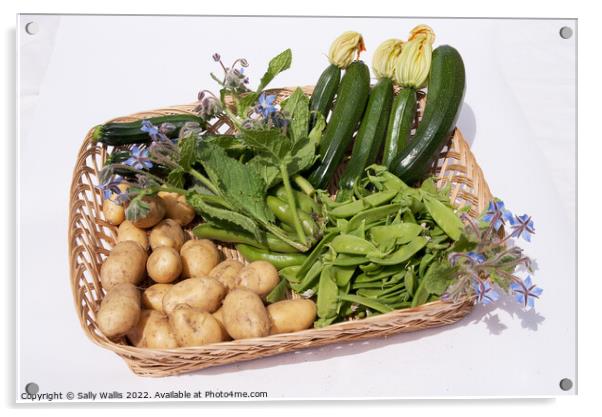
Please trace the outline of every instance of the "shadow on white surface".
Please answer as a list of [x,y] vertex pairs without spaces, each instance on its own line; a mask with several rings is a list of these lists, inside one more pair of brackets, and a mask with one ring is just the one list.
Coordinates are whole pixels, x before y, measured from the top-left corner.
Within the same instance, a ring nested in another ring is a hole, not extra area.
[[476,137],[476,118],[471,106],[468,103],[464,102],[459,116],[456,125],[461,131],[464,138],[471,148]]

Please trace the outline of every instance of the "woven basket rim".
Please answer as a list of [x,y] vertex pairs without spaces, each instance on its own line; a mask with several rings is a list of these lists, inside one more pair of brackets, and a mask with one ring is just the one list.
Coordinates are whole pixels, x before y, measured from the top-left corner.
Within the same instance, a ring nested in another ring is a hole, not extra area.
[[[449,324],[464,316],[472,309],[474,298],[468,297],[452,302],[437,300],[415,307],[402,309],[361,319],[351,320],[332,324],[322,328],[312,328],[298,332],[273,335],[260,338],[234,340],[196,347],[181,347],[174,349],[157,349],[141,348],[111,340],[95,331],[93,320],[85,314],[87,300],[85,290],[91,291],[90,284],[81,286],[81,269],[93,268],[78,261],[78,251],[82,248],[77,243],[81,231],[76,227],[81,216],[81,206],[94,207],[94,202],[84,201],[79,197],[82,188],[87,188],[81,181],[83,176],[93,176],[96,167],[89,168],[86,160],[100,151],[103,159],[107,156],[107,146],[91,142],[92,127],[80,148],[73,173],[69,214],[69,240],[71,284],[76,310],[80,316],[80,323],[87,336],[95,343],[113,351],[124,358],[134,372],[151,376],[171,375],[200,369],[209,366],[231,363],[238,360],[226,360],[205,366],[192,364],[186,369],[180,370],[174,365],[168,370],[156,370],[148,369],[144,362],[146,356],[169,358],[173,355],[195,355],[230,349],[263,346],[270,346],[291,337],[297,344],[292,348],[259,354],[255,357],[261,357],[307,347],[317,346],[348,340],[346,333],[351,328],[356,332],[358,327],[373,325],[378,327],[413,317],[420,321],[421,315],[437,314],[440,310],[450,309],[449,314],[451,318],[433,326]],[[480,205],[484,205],[483,200],[491,199],[491,194],[479,168],[462,136],[460,130],[456,128],[452,140],[466,146],[457,154],[467,153],[472,160],[472,172],[468,174],[481,179],[480,187],[481,197],[471,195]],[[123,121],[136,120],[158,114],[192,113],[195,103],[163,107],[159,109],[139,112],[126,116],[113,118],[108,121]],[[340,332],[343,337],[338,337],[333,341],[321,341],[317,334]],[[279,94],[291,93],[296,86],[268,90]],[[301,341],[305,337],[317,337],[318,341],[307,346]],[[381,331],[383,335],[413,330],[385,330]],[[458,190],[451,200],[461,197],[462,189]],[[374,336],[363,336],[359,334],[351,340],[357,340]],[[454,181],[455,176],[448,179],[441,179],[440,186],[446,181]],[[242,355],[241,361],[255,358]],[[97,209],[95,220],[99,222],[100,213]],[[438,168],[440,172],[449,168],[444,165]],[[303,87],[305,91],[311,87]]]

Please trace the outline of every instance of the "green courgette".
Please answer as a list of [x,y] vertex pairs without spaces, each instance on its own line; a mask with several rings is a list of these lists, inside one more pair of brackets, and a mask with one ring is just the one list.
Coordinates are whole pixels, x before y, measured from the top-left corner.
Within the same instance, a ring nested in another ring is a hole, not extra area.
[[369,68],[361,61],[355,61],[349,65],[342,79],[338,89],[336,102],[331,117],[321,140],[319,151],[321,160],[308,179],[315,188],[324,188],[333,175],[353,137],[355,131],[364,111],[368,98],[370,87]]
[[417,109],[417,97],[415,88],[408,87],[401,90],[394,100],[391,112],[390,113],[383,151],[382,164],[389,169],[394,159],[408,144]]
[[[147,143],[151,141],[149,134],[141,130],[143,120],[136,120],[138,121],[119,123],[121,122],[111,122],[101,125],[95,126],[92,139],[96,142],[100,142],[110,146],[114,146],[141,143]],[[194,122],[199,123],[203,128],[205,125],[205,120],[198,116],[191,114],[178,114],[174,115],[167,115],[144,119],[149,121],[154,125],[158,127],[163,123],[171,123],[175,129],[166,134],[170,138],[177,137],[181,128],[188,122]]]
[[311,97],[309,105],[310,115],[309,130],[311,130],[315,124],[319,113],[326,119],[330,110],[338,87],[340,82],[341,74],[341,70],[336,64],[330,64],[321,74],[316,84]]
[[456,49],[448,45],[443,45],[433,50],[430,77],[428,83],[428,95],[423,117],[418,127],[415,135],[410,145],[397,155],[392,163],[392,170],[400,179],[409,184],[415,183],[426,176],[453,132],[457,119],[459,115],[465,89],[465,70],[463,60]]
[[351,158],[339,182],[339,192],[337,196],[337,201],[345,201],[345,197],[346,191],[351,190],[356,182],[363,174],[366,167],[375,162],[382,145],[385,135],[393,98],[393,84],[391,79],[387,78],[381,78],[373,88],[353,146]]

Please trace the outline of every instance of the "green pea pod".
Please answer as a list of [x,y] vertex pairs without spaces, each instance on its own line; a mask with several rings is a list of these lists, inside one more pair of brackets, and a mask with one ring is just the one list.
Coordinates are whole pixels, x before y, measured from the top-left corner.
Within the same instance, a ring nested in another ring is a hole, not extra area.
[[431,253],[427,253],[421,258],[419,266],[418,273],[419,277],[423,277],[425,273],[427,268],[435,258],[435,255]]
[[[293,290],[299,293],[303,292],[310,288],[314,286],[321,273],[323,265],[321,261],[317,260],[302,278],[298,284],[292,284],[291,286]],[[297,274],[300,272],[298,270]]]
[[[271,233],[267,233],[266,238],[267,246],[269,250],[277,252],[290,253],[297,253],[300,251],[287,243],[283,241]],[[240,242],[243,243],[245,242]]]
[[401,205],[397,204],[391,204],[383,206],[377,207],[364,210],[358,213],[352,217],[347,226],[348,230],[353,230],[358,227],[364,221],[366,225],[382,219],[388,216],[397,212],[402,209]]
[[330,244],[330,245],[337,253],[341,253],[353,255],[367,255],[370,253],[377,252],[377,248],[373,244],[366,240],[349,234],[343,234],[335,237]]
[[395,238],[396,244],[404,244],[408,243],[421,233],[424,229],[419,225],[412,223],[400,223],[383,226],[375,226],[370,229],[370,237],[377,245]]
[[[280,221],[289,225],[293,227],[294,223],[292,212],[287,203],[276,197],[268,195],[266,201],[268,206],[273,213]],[[300,220],[304,231],[310,238],[318,236],[318,228],[311,215],[303,211],[298,211],[299,220]]]
[[317,314],[320,319],[328,319],[337,316],[338,300],[338,296],[339,290],[332,274],[332,270],[330,266],[325,266],[322,270],[318,287],[317,296]]
[[410,295],[410,296],[414,296],[415,277],[414,269],[412,268],[407,270],[404,276],[404,279],[405,287]]
[[332,264],[336,266],[355,266],[370,262],[368,258],[364,256],[353,256],[342,254],[338,254]]
[[[194,227],[193,233],[197,238],[216,240],[228,243],[241,243],[261,249],[267,249],[267,246],[259,242],[250,234],[242,232],[235,232],[217,227],[207,223],[203,223]],[[299,252],[296,249],[295,252]]]
[[427,289],[426,290],[425,280],[422,280],[417,289],[414,295],[411,306],[414,307],[421,305],[427,302],[429,295],[429,293]]
[[278,285],[272,289],[272,290],[266,297],[266,301],[269,303],[274,303],[286,299],[287,295],[288,286],[288,281],[285,279],[281,279]]
[[367,307],[380,313],[387,313],[393,311],[393,309],[379,302],[366,297],[363,297],[351,294],[344,294],[340,297],[343,300],[363,305]]
[[289,254],[265,251],[245,244],[237,244],[236,248],[246,260],[251,262],[261,260],[272,263],[278,270],[295,265],[301,265],[305,260],[307,256],[297,253],[291,253]]
[[406,245],[401,246],[398,250],[394,252],[390,255],[382,258],[374,257],[369,257],[370,261],[384,265],[394,265],[399,264],[408,260],[424,247],[428,241],[424,236],[418,236]]
[[462,234],[464,227],[462,222],[452,209],[446,206],[438,200],[424,193],[423,199],[424,205],[433,219],[437,224],[449,237],[455,241],[459,239]]
[[279,275],[291,283],[299,283],[299,279],[297,277],[297,273],[300,269],[300,265],[294,265],[287,267],[283,268],[279,271]]
[[307,257],[306,261],[302,264],[297,276],[302,278],[318,260],[320,256],[326,247],[339,232],[333,231],[325,235],[315,247],[312,251]]
[[[304,193],[296,190],[294,190],[294,195],[297,206],[301,210],[309,214],[319,212],[319,206],[314,200]],[[275,195],[281,200],[286,201],[288,197],[284,185],[277,188]]]
[[333,266],[333,274],[338,287],[342,288],[348,286],[357,268],[354,266],[349,267]]
[[357,200],[337,206],[329,210],[328,214],[335,218],[347,218],[352,217],[365,209],[379,206],[388,202],[396,196],[397,192],[392,190],[390,191],[383,191],[371,194],[361,199]]

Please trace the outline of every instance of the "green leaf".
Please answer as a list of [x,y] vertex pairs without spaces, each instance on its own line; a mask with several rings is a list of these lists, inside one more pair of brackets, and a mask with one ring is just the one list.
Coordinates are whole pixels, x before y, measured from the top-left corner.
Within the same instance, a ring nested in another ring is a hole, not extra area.
[[244,230],[252,234],[258,240],[262,240],[261,231],[255,222],[250,218],[240,213],[210,205],[205,202],[200,194],[190,193],[187,198],[188,203],[192,205],[197,212],[209,220],[217,220],[221,222],[226,222],[239,227]]
[[273,79],[277,75],[281,72],[286,70],[286,69],[290,68],[292,61],[292,52],[290,48],[282,52],[278,55],[273,58],[269,63],[268,68],[266,72],[261,79],[260,83],[257,89],[257,92],[261,92]]
[[175,187],[179,188],[183,188],[185,183],[184,172],[181,168],[177,168],[171,171],[170,171],[167,177],[167,183]]
[[212,183],[217,186],[226,201],[239,212],[248,214],[255,219],[264,222],[274,222],[274,215],[269,209],[265,201],[266,184],[258,172],[235,159],[228,157],[225,151],[217,145],[206,143],[200,148],[199,155],[200,160]]
[[291,152],[292,157],[291,158],[287,165],[287,171],[290,176],[292,176],[312,166],[318,157],[316,156],[316,145],[308,140],[310,139],[302,139],[296,143]]
[[260,155],[254,157],[247,162],[247,166],[251,168],[259,174],[263,179],[266,184],[268,189],[272,187],[277,184],[280,180],[280,173],[279,168],[273,165],[271,160],[264,157]]
[[272,290],[266,297],[266,301],[271,304],[282,300],[286,299],[288,286],[289,287],[287,279],[281,279],[278,285],[272,289]]
[[141,194],[133,199],[129,204],[125,212],[127,220],[132,221],[136,221],[146,217],[150,211],[150,205],[146,202],[142,200],[143,194]]
[[321,140],[323,131],[326,127],[326,121],[324,117],[321,113],[318,113],[316,121],[313,127],[308,136],[310,141],[316,146],[318,146]]
[[456,242],[461,237],[464,226],[462,222],[452,209],[446,206],[437,199],[425,194],[423,197],[424,204],[429,213],[440,228],[444,230],[447,235]]
[[237,113],[240,117],[245,117],[248,109],[256,104],[258,100],[260,94],[257,92],[251,92],[239,98]]
[[429,267],[423,279],[425,287],[429,294],[442,295],[456,276],[456,269],[446,262],[434,262]]
[[279,166],[281,162],[289,153],[293,147],[293,144],[289,138],[282,134],[282,132],[278,129],[261,130],[245,129],[241,129],[240,141],[261,155],[270,160],[273,165]]
[[191,134],[179,140],[178,145],[180,153],[179,165],[186,171],[189,171],[196,160],[197,139],[195,135]]
[[291,120],[289,134],[292,140],[296,142],[297,141],[308,136],[309,115],[310,117],[309,108],[309,99],[303,92],[301,88],[297,88],[282,106],[283,110],[289,115],[289,119]]

